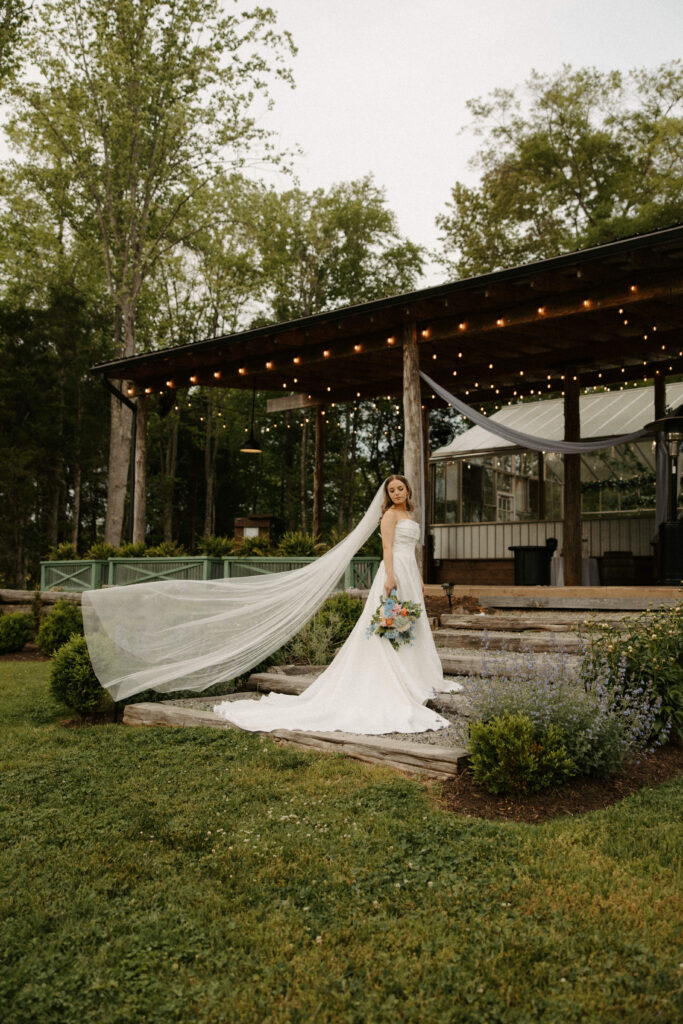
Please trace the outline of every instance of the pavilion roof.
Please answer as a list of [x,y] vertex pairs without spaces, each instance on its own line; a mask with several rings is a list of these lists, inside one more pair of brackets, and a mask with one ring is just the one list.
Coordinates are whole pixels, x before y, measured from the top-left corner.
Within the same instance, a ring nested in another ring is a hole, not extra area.
[[[654,419],[654,388],[640,386],[600,393],[582,394],[580,398],[581,433],[582,439],[609,437],[629,434],[640,430]],[[531,401],[505,406],[488,418],[525,434],[555,441],[564,439],[564,405],[561,397],[537,401]],[[519,449],[518,445],[476,424],[430,454],[432,459],[470,456],[504,450]],[[666,403],[671,413],[683,403],[683,381],[666,385]],[[652,453],[652,437],[638,444]],[[651,456],[648,461],[654,463]]]
[[[525,265],[264,327],[104,363],[92,368],[107,378],[128,381],[131,393],[166,391],[198,384],[231,388],[253,388],[286,396],[302,394],[304,403],[325,403],[402,393],[402,335],[408,324],[416,329],[422,367],[443,386],[482,403],[541,392],[560,392],[567,374],[579,374],[582,387],[683,374],[683,224]],[[423,385],[423,401],[436,405],[427,389]]]

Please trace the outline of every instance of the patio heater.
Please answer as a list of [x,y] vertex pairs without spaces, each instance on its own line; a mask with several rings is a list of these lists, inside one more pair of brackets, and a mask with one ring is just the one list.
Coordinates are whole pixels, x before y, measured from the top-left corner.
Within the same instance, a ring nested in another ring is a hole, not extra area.
[[683,518],[678,518],[678,460],[683,439],[683,415],[678,412],[674,415],[662,417],[646,425],[646,429],[654,433],[664,435],[669,461],[668,505],[667,520],[659,525],[659,573],[658,584],[679,586],[683,580]]

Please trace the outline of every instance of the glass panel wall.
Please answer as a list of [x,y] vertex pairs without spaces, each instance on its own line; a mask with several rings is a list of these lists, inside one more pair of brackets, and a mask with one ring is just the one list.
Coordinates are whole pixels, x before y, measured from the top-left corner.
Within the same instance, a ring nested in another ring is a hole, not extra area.
[[553,474],[544,476],[543,457],[534,452],[519,452],[501,455],[472,456],[468,458],[439,460],[432,465],[433,523],[462,523],[519,521],[551,518],[557,505],[561,506],[562,480]]

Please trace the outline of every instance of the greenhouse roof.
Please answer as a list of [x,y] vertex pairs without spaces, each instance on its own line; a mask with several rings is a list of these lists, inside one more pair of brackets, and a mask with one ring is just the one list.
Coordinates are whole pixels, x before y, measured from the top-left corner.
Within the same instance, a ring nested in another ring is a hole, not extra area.
[[[581,439],[608,437],[637,431],[654,420],[654,387],[647,386],[607,392],[580,395]],[[490,418],[527,434],[552,440],[561,440],[564,435],[564,421],[563,398],[504,406]],[[468,455],[518,447],[479,426],[474,426],[431,454],[432,459]],[[671,411],[683,403],[683,383],[670,383],[666,389],[667,406]]]

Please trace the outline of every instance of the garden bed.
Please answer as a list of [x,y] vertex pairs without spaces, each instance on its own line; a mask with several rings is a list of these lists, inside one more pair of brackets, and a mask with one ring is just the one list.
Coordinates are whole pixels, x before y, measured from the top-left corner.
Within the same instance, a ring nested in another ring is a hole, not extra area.
[[445,808],[452,812],[486,819],[538,823],[557,817],[571,816],[601,809],[614,804],[638,790],[652,787],[683,774],[683,747],[670,745],[656,749],[637,763],[631,763],[612,775],[602,778],[576,778],[553,790],[518,796],[495,796],[474,781],[468,770],[446,781],[443,787],[442,803]]

